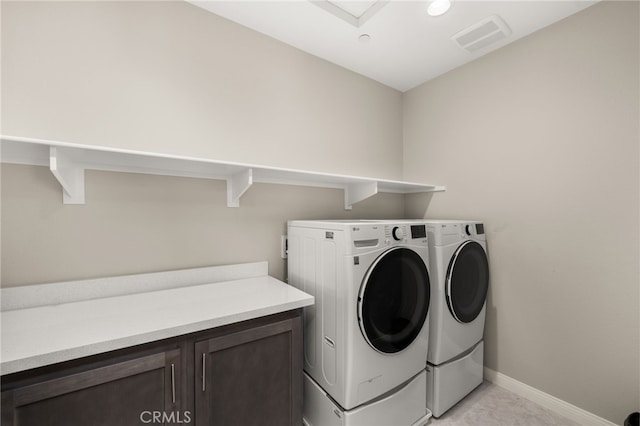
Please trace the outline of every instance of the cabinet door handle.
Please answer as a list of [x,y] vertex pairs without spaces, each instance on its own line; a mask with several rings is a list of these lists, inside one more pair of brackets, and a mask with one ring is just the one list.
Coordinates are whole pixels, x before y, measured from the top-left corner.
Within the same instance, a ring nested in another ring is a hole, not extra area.
[[171,366],[171,376],[172,396],[172,401],[174,405],[176,401],[175,394],[175,364],[172,363]]
[[206,379],[205,381],[206,373],[206,355],[204,352],[202,355],[202,391],[204,392],[206,388]]

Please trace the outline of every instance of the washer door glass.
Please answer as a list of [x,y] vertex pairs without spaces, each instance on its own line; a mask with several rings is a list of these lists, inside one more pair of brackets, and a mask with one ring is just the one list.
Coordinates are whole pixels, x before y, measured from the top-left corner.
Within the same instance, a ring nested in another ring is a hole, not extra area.
[[459,246],[451,260],[448,267],[446,283],[446,299],[450,311],[456,320],[462,323],[468,323],[474,320],[481,312],[486,299],[489,281],[489,271],[487,257],[483,248],[478,242],[468,241]]
[[394,248],[380,255],[371,266],[362,283],[358,299],[358,311],[360,328],[367,342],[375,349],[384,353],[396,353],[408,347],[415,339],[422,329],[428,312],[430,300],[430,282],[426,266],[419,255],[412,250],[404,248]]

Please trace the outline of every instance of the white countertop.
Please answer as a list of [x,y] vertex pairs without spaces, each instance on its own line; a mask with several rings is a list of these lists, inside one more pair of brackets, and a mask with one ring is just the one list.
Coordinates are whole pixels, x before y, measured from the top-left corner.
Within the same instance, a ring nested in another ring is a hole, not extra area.
[[315,302],[313,297],[283,282],[269,276],[248,278],[146,292],[5,311],[1,313],[1,330],[0,371],[3,375],[64,361],[216,327],[307,306]]

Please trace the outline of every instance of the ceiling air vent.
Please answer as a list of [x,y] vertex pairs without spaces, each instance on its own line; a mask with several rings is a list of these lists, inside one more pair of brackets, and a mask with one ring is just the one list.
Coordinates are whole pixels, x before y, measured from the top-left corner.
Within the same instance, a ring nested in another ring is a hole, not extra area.
[[511,31],[505,22],[498,15],[493,15],[455,34],[452,38],[460,47],[470,52],[474,52],[509,36]]

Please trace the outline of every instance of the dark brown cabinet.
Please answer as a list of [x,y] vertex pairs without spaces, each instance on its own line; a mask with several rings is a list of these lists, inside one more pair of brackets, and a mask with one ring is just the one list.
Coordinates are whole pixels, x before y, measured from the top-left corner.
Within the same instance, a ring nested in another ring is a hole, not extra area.
[[302,381],[302,357],[299,351],[300,322],[298,318],[285,320],[222,336],[200,341],[195,344],[196,376],[198,383],[195,393],[195,419],[198,426],[212,425],[275,426],[302,424],[302,393],[299,385]]
[[138,425],[142,423],[141,419],[153,416],[153,412],[180,412],[179,386],[181,361],[179,348],[168,351],[150,354],[79,372],[51,378],[43,378],[39,381],[2,392],[2,425],[42,425],[59,426],[116,425]]
[[2,426],[58,426],[119,426],[153,424],[185,424],[227,426],[270,425],[281,426],[302,424],[302,348],[300,309],[282,313],[156,342],[18,373],[2,377]]

